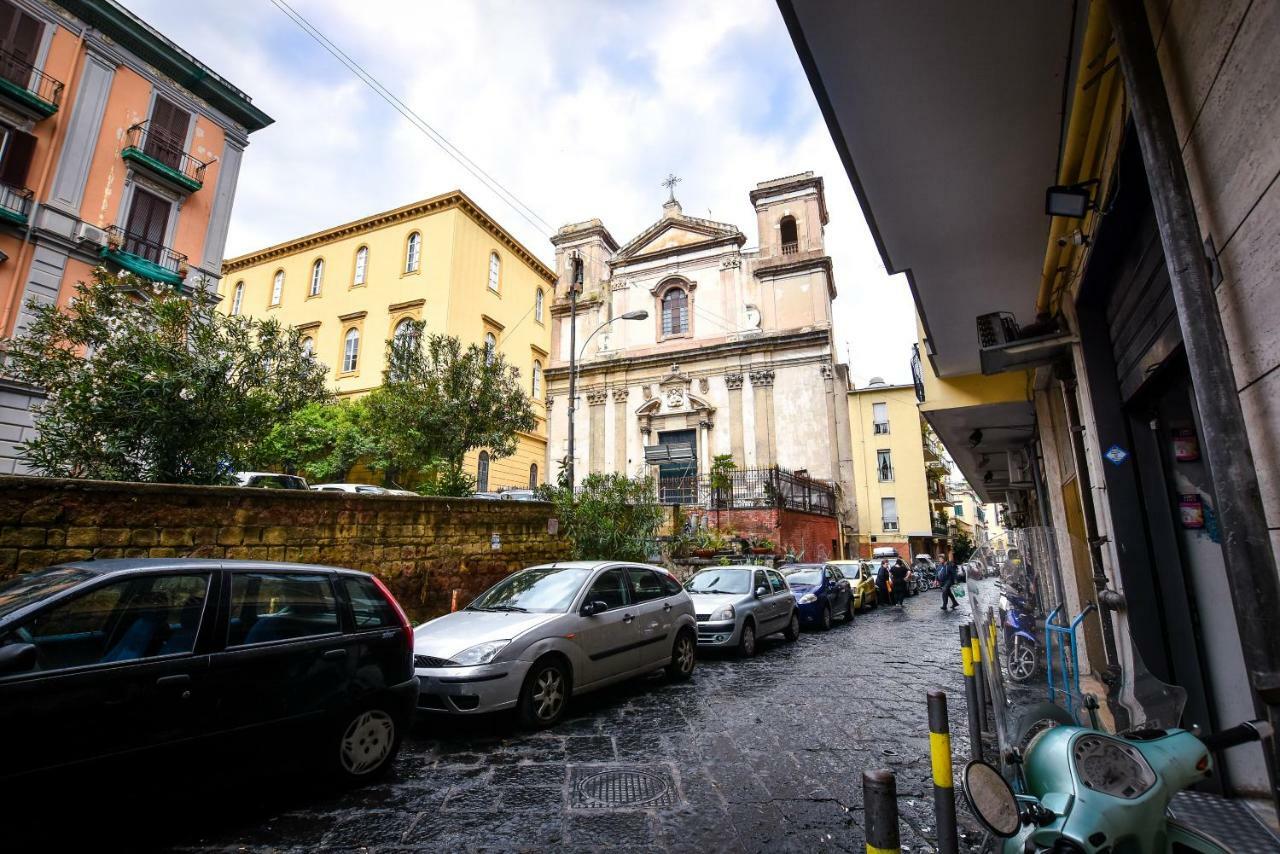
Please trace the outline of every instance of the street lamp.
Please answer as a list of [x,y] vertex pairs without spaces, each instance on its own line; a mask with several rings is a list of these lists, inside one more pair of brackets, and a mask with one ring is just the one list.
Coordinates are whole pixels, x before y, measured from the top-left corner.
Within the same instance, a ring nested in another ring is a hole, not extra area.
[[649,315],[645,309],[627,312],[612,319],[594,329],[580,348],[576,348],[576,297],[582,282],[582,262],[580,258],[574,258],[574,272],[570,287],[571,322],[570,339],[570,375],[568,413],[568,442],[567,459],[568,481],[572,489],[575,483],[575,426],[576,404],[576,382],[577,366],[590,341],[597,333],[617,320],[646,320]]

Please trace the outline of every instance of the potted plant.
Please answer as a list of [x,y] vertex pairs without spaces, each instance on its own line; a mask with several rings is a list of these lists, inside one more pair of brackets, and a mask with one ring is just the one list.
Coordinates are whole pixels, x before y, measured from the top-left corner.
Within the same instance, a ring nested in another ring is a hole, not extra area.
[[110,230],[107,235],[108,243],[108,247],[113,251],[118,251],[122,248],[124,241],[124,234],[118,230]]
[[695,533],[693,553],[696,557],[707,559],[711,557],[726,546],[727,538],[724,533],[715,528],[704,528]]
[[749,538],[750,552],[759,555],[776,553],[776,544],[770,538],[761,536]]

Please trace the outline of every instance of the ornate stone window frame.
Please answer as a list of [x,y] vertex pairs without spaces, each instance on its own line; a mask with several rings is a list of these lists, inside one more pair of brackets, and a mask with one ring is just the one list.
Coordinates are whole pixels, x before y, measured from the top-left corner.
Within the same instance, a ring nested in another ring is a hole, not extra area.
[[[655,340],[660,343],[670,340],[694,338],[695,298],[696,282],[678,275],[664,277],[650,292],[655,301]],[[674,288],[681,288],[686,296],[688,311],[686,330],[678,333],[664,334],[663,325],[663,298]]]

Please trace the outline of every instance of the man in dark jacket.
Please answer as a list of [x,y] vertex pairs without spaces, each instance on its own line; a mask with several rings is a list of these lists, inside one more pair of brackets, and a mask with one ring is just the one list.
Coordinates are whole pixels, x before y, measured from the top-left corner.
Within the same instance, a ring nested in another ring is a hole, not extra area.
[[875,582],[877,590],[877,604],[883,604],[887,607],[893,604],[889,588],[890,574],[888,560],[882,560],[877,571]]
[[941,609],[945,611],[948,607],[948,600],[950,600],[952,609],[958,608],[958,602],[951,589],[958,579],[958,568],[953,559],[948,559],[939,570],[937,579],[942,591],[942,604]]
[[891,570],[891,574],[893,586],[893,602],[897,607],[901,607],[907,595],[907,589],[908,585],[907,578],[909,573],[909,569],[904,561],[900,557],[894,564]]

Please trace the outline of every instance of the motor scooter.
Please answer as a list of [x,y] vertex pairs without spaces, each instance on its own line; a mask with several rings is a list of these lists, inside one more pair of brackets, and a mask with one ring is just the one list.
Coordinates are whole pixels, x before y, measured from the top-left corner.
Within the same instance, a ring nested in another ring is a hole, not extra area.
[[1036,675],[1039,665],[1039,644],[1033,631],[1036,620],[1025,598],[1005,592],[1000,599],[1000,607],[1002,616],[1006,666],[1009,678],[1017,682],[1027,682]]

